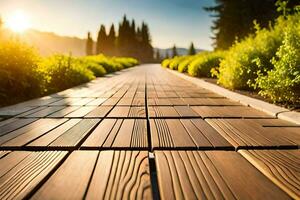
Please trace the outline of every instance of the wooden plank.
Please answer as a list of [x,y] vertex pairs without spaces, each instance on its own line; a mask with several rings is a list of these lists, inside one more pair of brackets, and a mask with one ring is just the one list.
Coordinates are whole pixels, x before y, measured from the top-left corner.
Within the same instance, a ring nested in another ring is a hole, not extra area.
[[259,171],[236,152],[224,151],[155,151],[156,166],[157,168],[158,183],[161,199],[271,199],[290,199],[290,197],[263,175]]
[[100,106],[98,107],[97,107],[85,116],[85,118],[102,118],[106,116],[111,110],[114,107],[112,106]]
[[151,136],[153,149],[183,149],[181,148],[190,149],[211,149],[220,148],[229,149],[234,147],[228,142],[217,132],[204,121],[201,119],[151,119],[150,122]]
[[88,189],[86,198],[89,199],[146,199],[152,199],[152,195],[150,177],[148,157],[147,158],[148,153],[144,151],[145,152],[133,151],[101,151],[98,160],[90,185]]
[[191,108],[196,112],[203,118],[275,118],[275,117],[254,109],[250,107],[242,106],[192,106]]
[[287,121],[279,119],[248,119],[255,122],[261,125],[261,126],[268,127],[300,127],[300,125],[298,124],[297,124]]
[[144,107],[138,107],[120,106],[115,106],[112,110],[108,115],[108,117],[113,118],[124,118],[128,117],[135,118],[145,118],[146,116],[146,112]]
[[133,99],[133,97],[129,98],[121,98],[119,102],[116,104],[119,106],[131,106]]
[[21,119],[13,118],[5,121],[4,120],[1,127],[0,125],[0,136],[6,135],[8,133],[18,129],[36,121],[38,119]]
[[49,118],[61,118],[69,114],[70,113],[75,111],[79,109],[81,107],[77,106],[68,106],[58,111],[51,114],[52,115],[46,116]]
[[158,117],[178,117],[180,116],[178,112],[176,111],[174,107],[168,106],[152,106],[148,107],[149,112],[147,113],[149,113],[149,117],[151,118]]
[[132,102],[132,106],[145,106],[145,98],[140,98],[134,97],[133,101]]
[[83,117],[96,108],[98,107],[95,106],[83,106],[78,109],[72,112],[65,116],[65,117],[72,118],[81,118]]
[[174,106],[175,110],[178,112],[181,117],[201,117],[196,113],[188,106]]
[[83,148],[100,148],[98,149],[105,148],[148,148],[147,131],[146,120],[138,119],[104,119],[97,127],[81,146]]
[[29,195],[29,193],[33,191],[41,181],[49,175],[51,171],[55,168],[62,159],[66,156],[67,152],[57,151],[51,151],[45,152],[13,152],[8,155],[0,160],[0,167],[2,173],[3,166],[10,169],[5,171],[0,178],[0,199],[23,199]]
[[96,125],[100,120],[98,119],[82,119],[81,121],[71,128],[66,131],[60,136],[53,141],[49,146],[54,147],[76,147],[82,140]]
[[296,177],[300,177],[300,150],[248,150],[250,151],[243,150],[238,151],[250,162],[266,176],[278,186],[287,193],[294,199],[300,199],[300,179]]
[[52,199],[83,199],[86,190],[88,186],[89,182],[91,176],[99,153],[98,151],[76,151],[72,153],[62,165],[32,197],[31,199],[45,199],[43,200]]
[[58,138],[68,130],[75,126],[77,124],[82,120],[80,119],[71,119],[66,122],[53,130],[42,136],[33,141],[26,145],[26,146],[31,147],[46,147],[52,143],[52,142]]
[[60,100],[50,104],[50,106],[67,106],[75,103],[81,101],[81,98],[67,97],[69,98],[64,98]]
[[259,125],[248,120],[238,119],[206,119],[206,121],[222,135],[226,139],[234,146],[237,148],[262,147],[278,147],[283,146],[298,147],[300,140],[299,135],[294,135],[291,133],[281,132],[275,131],[270,128],[265,128]]
[[113,106],[117,104],[120,99],[119,97],[115,98],[113,97],[108,99],[101,105],[104,105]]
[[93,100],[85,105],[89,106],[98,106],[105,102],[107,99],[108,98],[95,98],[97,99]]
[[189,107],[187,106],[150,106],[149,109],[149,117],[152,118],[170,118],[187,117],[200,117],[196,112]]
[[45,134],[49,131],[55,128],[63,123],[67,121],[67,119],[46,119],[44,123],[43,124],[32,129],[26,132],[24,132],[20,135],[16,137],[2,143],[1,142],[1,147],[19,147],[23,146],[41,136]]
[[183,98],[183,101],[187,104],[191,106],[222,106],[237,105],[241,105],[240,103],[233,101],[230,100],[225,98]]
[[[16,140],[19,136],[24,137],[28,136],[28,137],[41,135],[49,131],[65,121],[66,120],[50,119],[41,119],[34,122],[23,127],[13,131],[8,134],[4,135],[0,137],[0,142],[1,146],[5,143],[16,138]],[[25,134],[25,136],[21,136],[24,134]]]
[[48,107],[44,109],[39,111],[26,116],[24,117],[34,118],[34,117],[38,118],[42,118],[52,114],[52,113],[56,112],[65,108],[65,106],[51,106],[53,107]]
[[95,151],[75,151],[70,156],[63,164],[37,192],[33,195],[32,199],[84,199],[122,199],[126,198],[131,199],[152,199],[152,195],[148,160],[147,156],[147,152],[131,151],[105,151],[101,152]]

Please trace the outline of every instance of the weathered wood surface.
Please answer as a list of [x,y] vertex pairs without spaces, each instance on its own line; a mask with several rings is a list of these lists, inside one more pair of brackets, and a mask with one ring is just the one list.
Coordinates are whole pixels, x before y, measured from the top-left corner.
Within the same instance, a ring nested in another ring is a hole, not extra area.
[[161,199],[268,199],[272,200],[277,199],[290,199],[289,196],[262,174],[245,159],[236,152],[213,151],[209,152],[205,151],[155,151],[159,189],[161,195]]
[[158,66],[146,65],[125,70],[49,96],[20,103],[16,105],[0,109],[0,199],[150,199],[159,197],[165,199],[285,199],[289,198],[300,199],[299,165],[300,126],[277,118],[243,105],[207,90],[196,86],[189,82],[175,76]]

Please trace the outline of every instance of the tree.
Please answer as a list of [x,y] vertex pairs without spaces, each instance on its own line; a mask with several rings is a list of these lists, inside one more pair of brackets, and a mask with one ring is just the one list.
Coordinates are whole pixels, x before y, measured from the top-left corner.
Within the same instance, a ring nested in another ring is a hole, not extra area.
[[158,48],[157,51],[156,49],[155,59],[157,62],[161,62],[161,58],[160,53]]
[[[204,8],[206,11],[210,12],[215,19],[211,28],[214,34],[214,45],[216,49],[227,49],[233,44],[235,40],[240,40],[247,36],[255,31],[253,24],[254,19],[263,28],[269,26],[270,21],[272,22],[279,14],[276,10],[275,4],[277,0],[215,0],[216,6]],[[291,1],[288,3],[288,7],[293,7],[300,4],[299,1]]]
[[190,55],[195,55],[196,53],[196,49],[195,51],[194,45],[192,42],[189,48],[188,53]]
[[178,56],[176,45],[174,45],[172,49],[172,57],[175,58],[173,57]]
[[89,31],[88,34],[86,44],[86,55],[93,55],[93,43],[94,43],[91,37],[91,35]]
[[106,54],[107,48],[107,37],[105,27],[104,25],[101,25],[100,29],[98,33],[97,42],[96,50],[97,54],[104,53],[102,54]]
[[112,56],[116,55],[116,35],[114,25],[113,23],[110,28],[110,29],[107,40],[107,55]]
[[167,49],[165,56],[165,59],[171,58],[170,57]]

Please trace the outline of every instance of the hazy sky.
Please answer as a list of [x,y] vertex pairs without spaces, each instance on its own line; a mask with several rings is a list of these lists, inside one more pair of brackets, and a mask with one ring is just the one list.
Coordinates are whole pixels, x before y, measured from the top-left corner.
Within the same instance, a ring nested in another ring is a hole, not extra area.
[[143,20],[147,22],[150,28],[153,46],[164,48],[169,47],[176,43],[176,46],[187,47],[192,40],[197,48],[211,49],[212,42],[210,38],[211,34],[210,28],[212,20],[207,12],[202,9],[205,6],[213,5],[214,0],[0,0],[0,14],[4,20],[12,13],[16,10],[21,10],[29,16],[32,28],[44,31],[54,32],[60,35],[76,36],[81,38],[86,37],[87,31],[91,31],[95,40],[100,24],[104,24],[108,26],[112,23],[118,24],[125,12],[129,18],[134,18],[138,24]]

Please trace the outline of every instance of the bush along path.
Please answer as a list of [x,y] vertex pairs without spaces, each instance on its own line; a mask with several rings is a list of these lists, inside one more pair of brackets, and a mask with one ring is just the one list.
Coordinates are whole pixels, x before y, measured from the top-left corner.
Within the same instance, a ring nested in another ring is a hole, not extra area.
[[107,57],[103,55],[88,56],[79,58],[65,55],[55,55],[45,58],[40,57],[34,50],[34,49],[19,41],[8,41],[0,43],[0,106],[7,105],[42,96],[57,92],[80,84],[85,83],[98,77],[104,76],[105,74],[114,72],[137,65],[138,61],[132,58],[111,57]]
[[296,11],[295,15],[281,16],[276,20],[275,24],[268,29],[262,29],[255,23],[256,33],[249,36],[243,40],[235,43],[232,47],[225,51],[203,52],[193,56],[181,56],[163,60],[161,66],[182,72],[187,72],[189,75],[199,77],[210,77],[215,76],[217,79],[217,83],[227,88],[234,90],[244,90],[252,92],[256,92],[260,95],[275,103],[283,104],[288,106],[297,107],[300,103],[300,13]]

